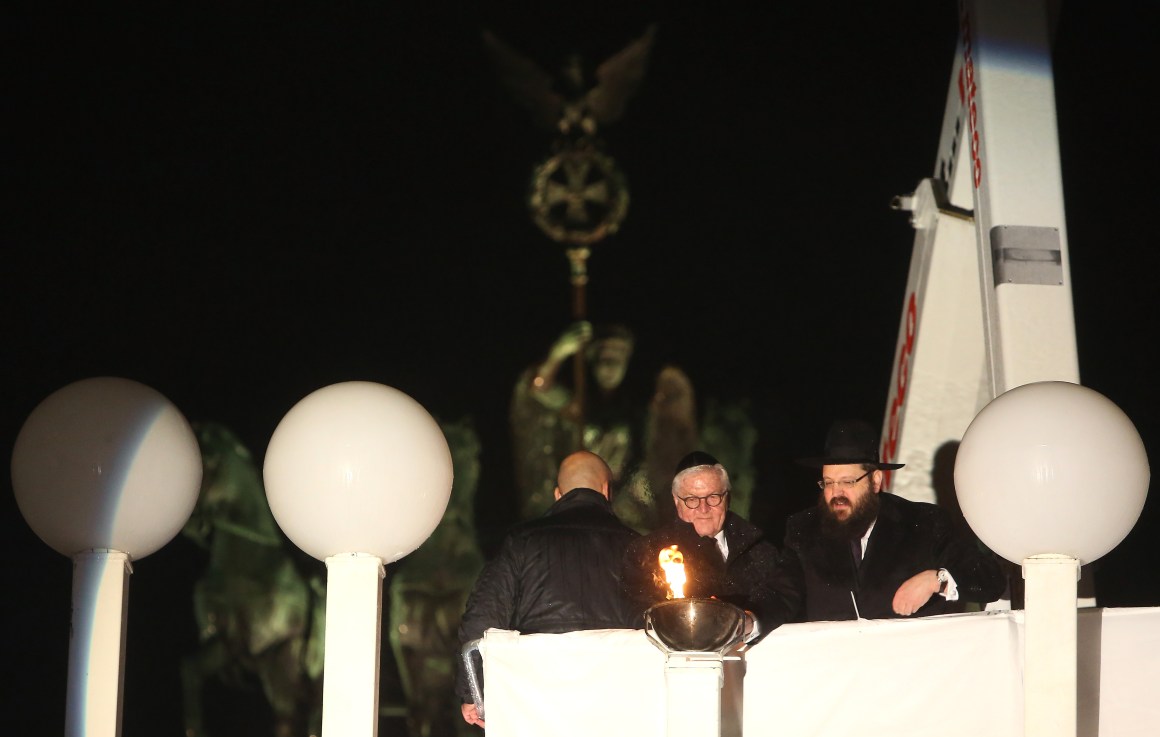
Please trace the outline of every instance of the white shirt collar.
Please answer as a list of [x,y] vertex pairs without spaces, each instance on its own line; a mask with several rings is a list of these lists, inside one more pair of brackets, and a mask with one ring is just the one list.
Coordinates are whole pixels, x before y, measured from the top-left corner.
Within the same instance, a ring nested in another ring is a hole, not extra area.
[[868,544],[868,540],[873,530],[876,523],[876,519],[871,522],[866,531],[860,540],[862,555],[865,556],[866,551]]

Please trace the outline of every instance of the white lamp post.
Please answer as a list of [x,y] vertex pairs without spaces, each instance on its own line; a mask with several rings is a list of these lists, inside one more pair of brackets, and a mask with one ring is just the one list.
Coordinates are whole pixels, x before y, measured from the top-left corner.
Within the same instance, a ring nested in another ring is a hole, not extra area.
[[271,438],[264,461],[265,486],[272,513],[288,538],[304,551],[326,563],[328,572],[323,697],[323,736],[352,737],[377,734],[379,662],[383,565],[412,552],[428,538],[444,514],[452,486],[452,462],[447,442],[438,424],[417,402],[396,389],[370,382],[346,382],[325,387],[305,397],[286,414]]
[[19,509],[36,534],[49,546],[74,560],[74,566],[65,735],[69,737],[115,737],[120,734],[127,597],[131,563],[161,548],[181,530],[196,504],[202,473],[201,456],[195,436],[185,418],[163,395],[146,386],[126,379],[106,377],[82,380],[62,388],[42,401],[27,418],[17,437],[12,456],[12,483]]
[[1025,597],[1024,706],[1026,737],[1076,735],[1077,672],[1076,601],[1079,566],[1094,561],[1114,548],[1132,529],[1144,506],[1149,480],[1149,468],[1144,446],[1132,422],[1115,404],[1095,391],[1067,382],[1042,382],[1017,387],[997,397],[977,415],[963,436],[955,466],[955,482],[963,515],[982,541],[999,555],[1024,567]]

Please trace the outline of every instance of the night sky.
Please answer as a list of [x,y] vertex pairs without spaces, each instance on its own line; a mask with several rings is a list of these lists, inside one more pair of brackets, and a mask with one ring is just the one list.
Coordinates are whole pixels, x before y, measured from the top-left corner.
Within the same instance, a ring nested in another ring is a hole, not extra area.
[[[549,154],[550,139],[502,89],[480,43],[484,27],[553,71],[573,49],[594,65],[659,23],[648,75],[624,117],[601,133],[629,180],[632,202],[621,232],[593,248],[588,305],[594,322],[623,321],[639,335],[631,374],[645,383],[666,362],[686,369],[701,399],[748,399],[759,434],[754,520],[779,540],[785,515],[812,503],[810,478],[792,459],[819,452],[827,424],[841,415],[881,422],[913,237],[907,217],[888,204],[932,174],[957,31],[954,2],[764,4],[763,12],[605,2],[534,12],[492,2],[361,2],[91,5],[67,9],[31,2],[9,3],[2,17],[5,198],[0,303],[8,393],[0,418],[5,488],[0,495],[10,585],[4,608],[5,721],[29,735],[59,734],[63,723],[71,565],[32,534],[14,505],[7,464],[20,424],[43,398],[70,382],[94,376],[130,377],[163,392],[192,421],[219,421],[237,431],[259,460],[279,419],[303,396],[332,382],[379,381],[409,393],[439,419],[472,418],[484,444],[477,516],[484,545],[493,545],[514,515],[506,415],[512,382],[570,321],[564,250],[531,225],[523,200],[532,166]],[[1160,303],[1156,296],[1157,137],[1149,99],[1157,65],[1149,25],[1134,2],[1067,3],[1060,14],[1055,55],[1059,133],[1082,382],[1116,402],[1136,424],[1154,461],[1160,444],[1160,399],[1153,369]],[[125,737],[180,733],[177,658],[196,642],[188,595],[200,563],[192,543],[179,539],[133,566],[126,672]],[[1148,545],[1160,531],[1160,500],[1152,496],[1136,529],[1098,568],[1097,591],[1104,606],[1160,605],[1160,560]]]

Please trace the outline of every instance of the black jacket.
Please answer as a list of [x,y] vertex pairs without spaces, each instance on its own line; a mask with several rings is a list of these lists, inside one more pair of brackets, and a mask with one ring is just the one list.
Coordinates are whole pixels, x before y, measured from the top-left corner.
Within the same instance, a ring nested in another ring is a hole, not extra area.
[[[820,513],[816,506],[789,517],[781,567],[791,585],[780,587],[796,612],[795,619],[808,622],[856,619],[854,599],[862,619],[894,618],[893,598],[901,583],[923,570],[945,568],[955,580],[960,601],[985,603],[1000,598],[1006,583],[997,559],[969,534],[956,533],[948,513],[934,504],[913,502],[883,491],[880,496],[880,509],[861,564],[856,567],[848,542],[825,538],[820,531]],[[928,616],[953,611],[944,597],[936,594],[912,616]]]
[[728,560],[723,560],[714,538],[699,536],[692,524],[678,519],[633,542],[626,553],[622,577],[627,595],[634,603],[638,615],[657,603],[665,601],[667,588],[657,557],[663,548],[676,544],[683,554],[687,580],[685,591],[686,597],[717,598],[753,612],[764,634],[783,623],[788,615],[788,607],[776,592],[780,578],[777,547],[765,539],[761,530],[733,512],[727,512],[723,530],[729,550]]
[[[559,633],[581,630],[630,628],[634,626],[633,612],[621,593],[620,578],[621,562],[627,545],[639,535],[616,519],[606,498],[597,491],[580,488],[566,493],[542,517],[515,527],[507,536],[497,556],[486,565],[473,586],[459,629],[460,645],[481,637],[488,628],[516,630],[524,634]],[[459,694],[465,703],[472,701],[460,662]]]

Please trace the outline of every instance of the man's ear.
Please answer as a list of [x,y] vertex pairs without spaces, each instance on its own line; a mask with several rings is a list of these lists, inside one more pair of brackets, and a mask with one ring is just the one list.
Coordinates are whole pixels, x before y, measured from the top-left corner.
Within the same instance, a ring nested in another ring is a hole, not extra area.
[[871,475],[873,492],[878,493],[880,492],[884,478],[884,473],[880,470],[873,471]]
[[554,497],[556,501],[560,500],[563,494],[561,492],[559,487],[557,486],[554,490]]

